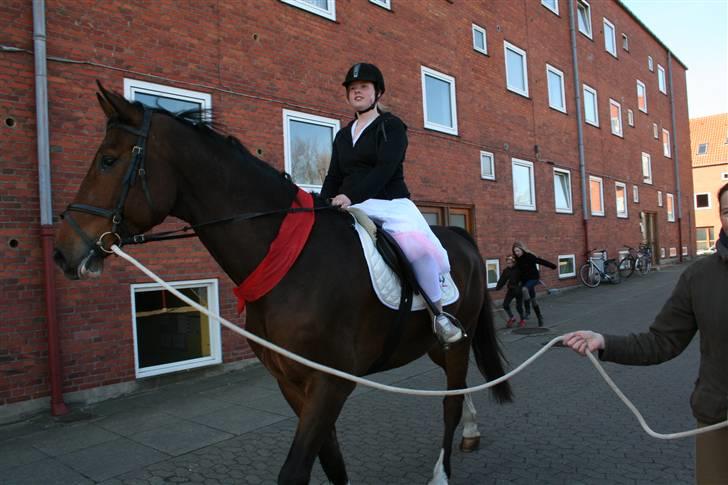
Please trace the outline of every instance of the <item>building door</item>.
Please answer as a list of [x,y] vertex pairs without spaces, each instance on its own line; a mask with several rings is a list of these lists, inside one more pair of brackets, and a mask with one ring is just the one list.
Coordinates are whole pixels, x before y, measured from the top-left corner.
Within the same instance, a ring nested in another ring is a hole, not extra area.
[[642,211],[640,214],[640,226],[642,234],[642,242],[652,248],[653,261],[655,264],[659,264],[659,257],[660,259],[657,225],[656,213],[652,212],[646,212]]

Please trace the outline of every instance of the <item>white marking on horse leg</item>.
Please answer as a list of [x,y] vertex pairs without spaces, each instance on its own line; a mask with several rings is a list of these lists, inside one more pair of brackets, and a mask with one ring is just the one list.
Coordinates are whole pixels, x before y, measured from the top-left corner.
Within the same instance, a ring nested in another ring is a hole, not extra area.
[[475,438],[480,437],[480,434],[477,423],[477,412],[470,394],[466,394],[464,397],[463,410],[463,438]]
[[432,479],[428,483],[428,485],[447,485],[448,483],[447,475],[446,475],[443,464],[444,456],[444,450],[442,448],[437,462],[433,470],[433,475]]

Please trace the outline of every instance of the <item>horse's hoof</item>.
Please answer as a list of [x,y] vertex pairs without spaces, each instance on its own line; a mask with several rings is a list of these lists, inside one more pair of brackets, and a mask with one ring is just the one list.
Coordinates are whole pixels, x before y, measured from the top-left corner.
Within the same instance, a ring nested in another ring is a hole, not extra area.
[[469,438],[467,437],[463,437],[460,446],[460,451],[467,453],[475,451],[479,449],[480,441],[480,437],[473,437]]

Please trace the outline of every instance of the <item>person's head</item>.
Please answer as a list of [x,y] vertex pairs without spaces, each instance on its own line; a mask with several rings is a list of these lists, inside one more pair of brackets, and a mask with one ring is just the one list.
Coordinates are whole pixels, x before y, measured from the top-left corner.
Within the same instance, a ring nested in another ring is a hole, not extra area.
[[525,244],[520,241],[515,241],[512,246],[512,252],[515,257],[518,258],[522,256],[527,252],[529,252],[527,246],[526,248]]
[[349,69],[342,85],[346,88],[347,100],[350,105],[355,109],[358,114],[363,114],[377,107],[377,103],[385,91],[384,79],[382,73],[375,65],[366,63],[357,63]]
[[513,255],[507,255],[505,260],[506,262],[507,267],[512,267],[515,263],[515,259]]
[[719,210],[722,227],[723,232],[728,235],[728,182],[718,191]]

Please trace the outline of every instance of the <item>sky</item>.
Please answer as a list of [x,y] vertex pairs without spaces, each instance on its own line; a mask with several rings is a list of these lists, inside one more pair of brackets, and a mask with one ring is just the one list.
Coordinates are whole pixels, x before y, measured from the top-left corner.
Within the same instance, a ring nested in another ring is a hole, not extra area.
[[621,0],[625,5],[661,40],[680,61],[688,67],[687,80],[689,116],[693,118],[728,112],[728,0]]

